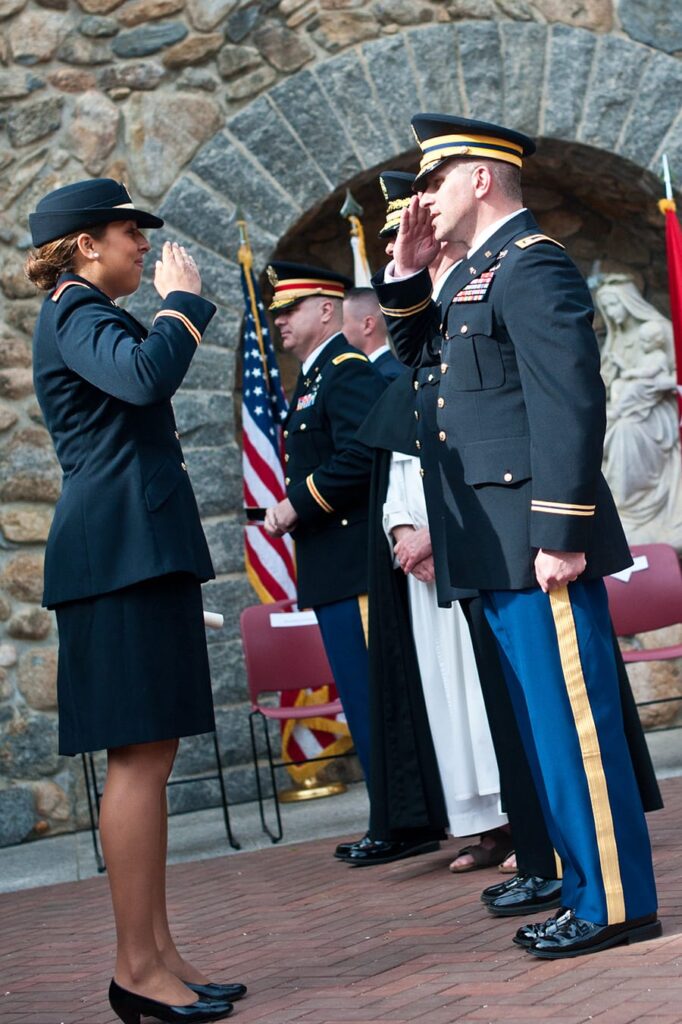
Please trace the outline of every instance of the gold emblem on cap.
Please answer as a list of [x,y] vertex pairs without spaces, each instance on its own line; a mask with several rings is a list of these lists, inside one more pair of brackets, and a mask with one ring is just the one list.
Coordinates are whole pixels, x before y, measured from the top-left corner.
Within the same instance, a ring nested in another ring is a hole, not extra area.
[[277,286],[279,282],[279,280],[276,272],[272,265],[268,265],[266,272],[269,281],[273,288]]

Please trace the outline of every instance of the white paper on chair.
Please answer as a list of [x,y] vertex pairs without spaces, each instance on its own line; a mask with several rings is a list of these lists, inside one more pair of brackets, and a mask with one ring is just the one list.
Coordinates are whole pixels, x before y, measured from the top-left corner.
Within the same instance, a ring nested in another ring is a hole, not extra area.
[[291,627],[315,625],[317,620],[314,610],[309,610],[287,613],[272,613],[270,616],[270,624],[272,628],[287,628]]
[[648,559],[646,555],[640,555],[634,557],[632,566],[611,575],[612,578],[624,583],[628,583],[634,573],[649,569]]

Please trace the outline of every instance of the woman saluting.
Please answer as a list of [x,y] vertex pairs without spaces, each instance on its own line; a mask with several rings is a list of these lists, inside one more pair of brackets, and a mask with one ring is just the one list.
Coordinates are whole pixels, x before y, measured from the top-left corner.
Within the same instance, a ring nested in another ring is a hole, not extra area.
[[26,274],[47,293],[34,333],[34,378],[37,397],[63,471],[63,487],[46,547],[44,604],[56,610],[59,638],[58,696],[60,753],[69,755],[107,748],[109,765],[99,819],[117,931],[117,958],[109,995],[112,1008],[126,1024],[138,1024],[141,1013],[169,1021],[209,1022],[224,1018],[246,990],[241,984],[215,985],[178,954],[166,917],[165,876],[167,817],[165,789],[180,737],[212,731],[214,721],[200,587],[214,573],[179,441],[170,400],[181,383],[216,307],[200,296],[201,280],[195,262],[183,247],[166,242],[153,279],[163,302],[149,332],[114,301],[138,289],[149,244],[141,229],[164,225],[160,218],[134,208],[125,187],[110,179],[97,179],[66,186],[44,196],[29,219],[35,251],[27,259]]

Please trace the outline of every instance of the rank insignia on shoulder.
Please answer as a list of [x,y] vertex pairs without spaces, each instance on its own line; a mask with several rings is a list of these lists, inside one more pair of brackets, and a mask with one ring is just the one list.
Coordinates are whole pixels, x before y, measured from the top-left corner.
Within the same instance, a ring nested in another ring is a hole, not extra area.
[[72,286],[77,286],[87,288],[91,287],[90,286],[80,281],[68,281],[64,282],[56,288],[51,298],[53,302],[57,302],[66,289]]
[[453,303],[475,302],[482,301],[485,297],[494,277],[496,267],[483,273],[469,283],[454,296]]
[[369,362],[368,358],[363,354],[359,352],[345,352],[332,359],[332,364],[336,366],[348,360],[359,360],[365,362]]
[[548,242],[557,246],[563,249],[566,249],[564,245],[551,237],[544,234],[534,234],[518,240],[514,243],[517,247],[524,249],[537,243],[542,242]]

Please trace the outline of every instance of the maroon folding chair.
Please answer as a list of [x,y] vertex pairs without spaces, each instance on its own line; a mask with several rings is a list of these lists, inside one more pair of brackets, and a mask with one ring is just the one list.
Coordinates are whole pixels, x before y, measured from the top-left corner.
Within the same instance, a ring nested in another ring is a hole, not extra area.
[[[630,636],[682,623],[682,571],[677,553],[673,547],[666,543],[631,546],[632,559],[645,558],[648,564],[646,568],[639,568],[636,563],[633,570],[625,580],[610,576],[605,579],[608,594],[610,613],[617,636]],[[656,661],[662,661],[682,657],[682,643],[671,646],[622,650],[623,659],[626,663]],[[681,696],[638,702],[637,707],[681,701]]]
[[[280,722],[287,719],[303,720],[318,717],[333,717],[344,711],[338,699],[327,703],[297,707],[273,707],[261,702],[262,696],[334,684],[334,679],[325,651],[317,622],[302,625],[286,624],[287,613],[292,611],[292,601],[282,601],[274,603],[255,605],[245,609],[240,616],[240,630],[245,659],[251,707],[249,722],[259,807],[262,826],[273,842],[281,841],[283,831],[274,769],[291,764],[302,764],[312,760],[331,760],[347,754],[322,755],[318,758],[308,758],[298,761],[274,761],[267,721]],[[277,832],[273,833],[266,823],[263,792],[261,784],[254,724],[256,717],[262,721],[277,823]],[[271,625],[271,615],[283,621],[276,626]]]

